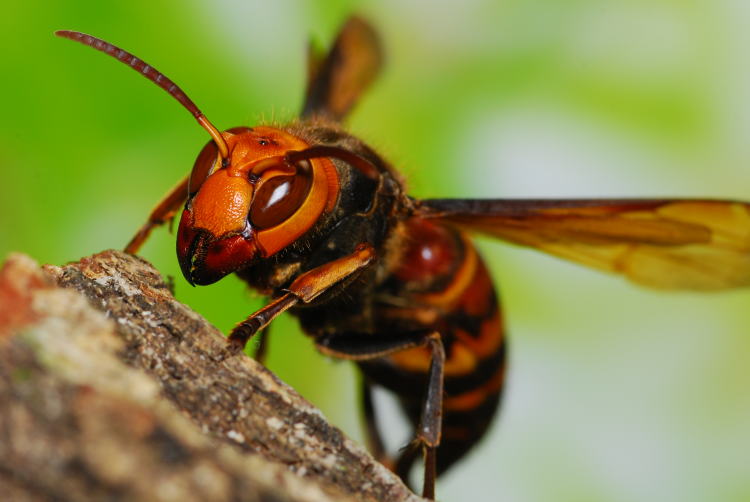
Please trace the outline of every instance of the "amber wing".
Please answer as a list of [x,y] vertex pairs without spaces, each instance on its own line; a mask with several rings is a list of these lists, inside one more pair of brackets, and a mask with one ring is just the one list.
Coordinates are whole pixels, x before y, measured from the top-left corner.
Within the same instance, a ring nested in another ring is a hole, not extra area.
[[324,57],[311,49],[308,56],[308,85],[305,102],[301,116],[307,118],[316,116],[338,121],[342,120],[356,103],[359,98],[376,77],[382,64],[383,56],[380,42],[373,28],[365,21],[357,17],[351,17],[343,26],[329,52]]
[[595,268],[624,275],[636,283],[656,288],[671,289],[712,290],[750,286],[750,204],[737,201],[687,199],[541,200],[501,200],[432,199],[417,202],[415,215],[426,218],[438,218],[445,222],[521,245],[530,247]]

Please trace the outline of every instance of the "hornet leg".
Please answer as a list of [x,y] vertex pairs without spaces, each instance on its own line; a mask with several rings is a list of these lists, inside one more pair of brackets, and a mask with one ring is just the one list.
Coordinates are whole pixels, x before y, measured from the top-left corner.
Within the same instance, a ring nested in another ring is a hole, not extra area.
[[372,262],[375,257],[375,251],[371,245],[362,243],[358,246],[353,253],[315,268],[302,274],[294,280],[285,293],[247,318],[236,326],[229,335],[230,351],[235,352],[241,352],[248,341],[255,333],[264,328],[274,319],[283,312],[300,302],[307,303],[311,302],[321,294],[346,278],[360,271]]
[[372,393],[372,384],[367,377],[363,377],[361,393],[362,398],[368,449],[375,459],[382,463],[391,463],[386,455],[382,437],[378,428],[377,423]]
[[172,220],[177,212],[185,202],[188,196],[187,189],[190,176],[186,177],[163,198],[152,211],[147,221],[138,231],[125,248],[125,252],[132,254],[136,254],[149,236],[151,232],[154,228]]
[[423,497],[434,500],[436,473],[436,450],[440,443],[443,402],[445,350],[439,333],[432,331],[419,331],[411,333],[392,335],[377,335],[342,333],[323,335],[316,340],[316,345],[321,352],[334,357],[358,361],[364,361],[383,357],[396,352],[420,346],[428,346],[432,354],[428,380],[427,392],[418,426],[412,444],[415,449],[421,448],[424,454],[425,468],[423,490]]

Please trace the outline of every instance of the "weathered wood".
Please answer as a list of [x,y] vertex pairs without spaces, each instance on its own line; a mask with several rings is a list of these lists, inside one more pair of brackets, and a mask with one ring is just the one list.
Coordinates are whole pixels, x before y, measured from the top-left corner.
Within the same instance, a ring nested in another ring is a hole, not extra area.
[[144,260],[116,251],[107,251],[63,267],[45,266],[42,271],[32,260],[21,255],[11,255],[0,272],[0,495],[9,500],[108,500],[419,501],[401,481],[325,420],[321,413],[262,366],[244,355],[229,356],[222,334],[197,314],[175,300],[161,276]]

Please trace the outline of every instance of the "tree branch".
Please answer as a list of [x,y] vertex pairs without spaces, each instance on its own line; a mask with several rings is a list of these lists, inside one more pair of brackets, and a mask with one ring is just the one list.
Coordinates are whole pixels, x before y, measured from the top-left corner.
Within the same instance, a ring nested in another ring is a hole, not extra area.
[[0,271],[0,489],[14,500],[130,500],[419,501],[401,481],[325,420],[320,412],[262,366],[244,355],[229,356],[221,333],[194,312],[174,299],[162,277],[144,260],[116,251],[106,251],[64,267],[39,267],[28,257],[13,254]]

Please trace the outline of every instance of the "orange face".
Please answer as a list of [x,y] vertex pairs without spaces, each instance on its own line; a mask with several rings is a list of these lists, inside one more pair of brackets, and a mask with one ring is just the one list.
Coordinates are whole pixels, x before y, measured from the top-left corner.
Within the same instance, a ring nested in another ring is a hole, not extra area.
[[309,147],[306,142],[282,130],[270,127],[237,127],[222,133],[229,150],[228,158],[222,159],[214,142],[209,142],[199,154],[192,171],[189,186],[189,197],[179,225],[177,240],[177,252],[183,274],[190,283],[202,285],[213,283],[228,274],[246,267],[261,259],[270,257],[295,241],[311,228],[324,212],[332,208],[337,196],[338,178],[335,168],[328,158],[295,161],[286,156],[289,152],[302,151]]

